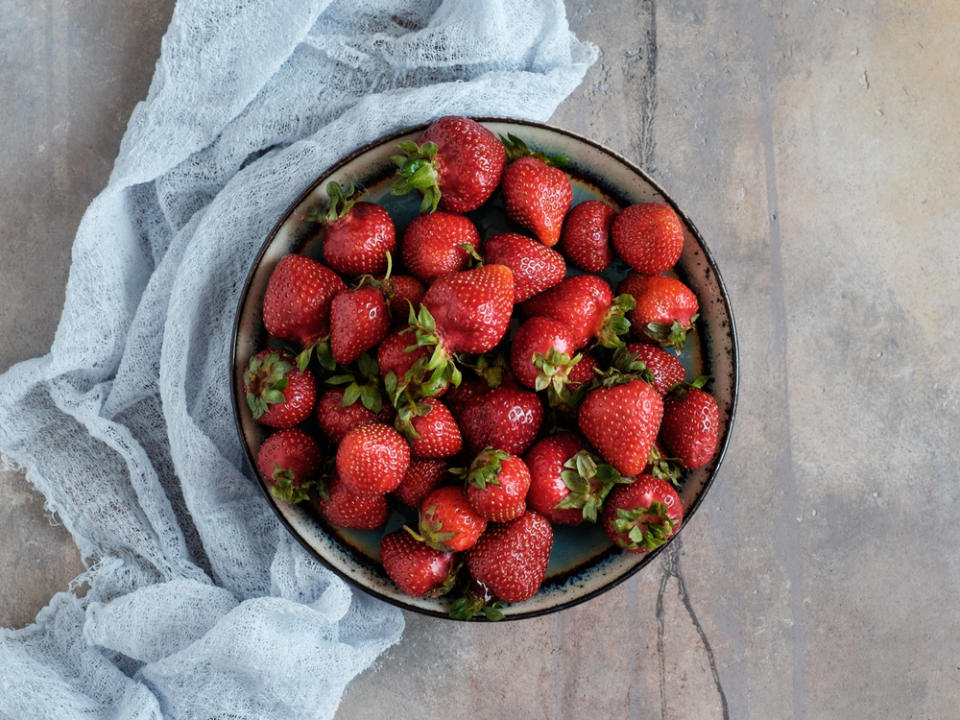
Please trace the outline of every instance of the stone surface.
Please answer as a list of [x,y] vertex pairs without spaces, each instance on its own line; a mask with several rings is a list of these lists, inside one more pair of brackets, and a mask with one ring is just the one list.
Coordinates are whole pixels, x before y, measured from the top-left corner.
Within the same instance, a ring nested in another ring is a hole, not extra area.
[[[383,717],[448,718],[454,711],[487,717],[744,718],[950,718],[960,691],[960,628],[954,608],[960,583],[957,524],[960,394],[955,368],[960,293],[956,279],[960,147],[956,140],[959,5],[951,0],[802,2],[645,2],[624,11],[620,3],[569,3],[572,29],[605,50],[583,85],[559,109],[553,122],[596,138],[648,169],[695,221],[712,249],[731,294],[741,345],[741,397],[731,448],[707,501],[660,562],[592,602],[543,618],[492,626],[460,625],[409,614],[404,639],[348,687],[337,719]],[[132,104],[144,95],[172,2],[84,3],[55,0],[34,8],[0,0],[0,90],[5,156],[0,187],[0,330],[0,368],[47,349],[62,299],[71,235],[86,204],[103,184]],[[78,571],[78,561],[63,533],[50,527],[19,475],[0,475],[0,624],[22,624]]]

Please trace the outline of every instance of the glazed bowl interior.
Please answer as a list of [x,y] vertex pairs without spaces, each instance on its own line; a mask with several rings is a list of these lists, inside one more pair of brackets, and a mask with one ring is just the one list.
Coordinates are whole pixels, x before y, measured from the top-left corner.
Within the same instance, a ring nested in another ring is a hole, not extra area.
[[[572,180],[575,204],[590,199],[601,199],[619,208],[638,202],[662,202],[674,206],[684,226],[683,254],[673,273],[692,289],[700,301],[700,316],[681,357],[689,379],[703,374],[711,377],[709,388],[720,408],[720,436],[717,453],[708,465],[688,473],[680,493],[686,526],[706,493],[724,455],[735,409],[737,392],[737,351],[734,321],[722,280],[702,238],[680,209],[649,177],[616,153],[573,133],[546,125],[514,120],[477,118],[496,135],[516,134],[536,149],[570,158],[565,170]],[[398,237],[418,211],[419,195],[390,196],[393,168],[390,160],[398,141],[416,139],[425,125],[377,141],[349,156],[316,180],[279,222],[259,252],[242,293],[236,319],[232,363],[234,406],[238,428],[252,468],[268,429],[255,422],[244,400],[241,377],[250,357],[270,342],[261,320],[261,302],[272,269],[285,254],[297,252],[321,259],[316,227],[302,219],[309,208],[327,203],[325,188],[329,181],[356,186],[361,199],[383,204],[395,221]],[[555,525],[555,539],[545,582],[533,599],[503,608],[506,619],[528,617],[562,609],[611,588],[650,562],[665,547],[644,555],[626,553],[614,548],[599,527],[585,524],[575,528]],[[379,538],[416,518],[398,507],[384,528],[376,531],[356,531],[327,525],[308,504],[290,506],[275,499],[258,479],[280,519],[305,548],[334,571],[366,591],[404,608],[448,618],[445,599],[411,598],[398,591],[378,563]],[[503,215],[499,193],[483,208],[470,215],[486,238],[498,231],[513,230]],[[618,260],[603,274],[614,289],[629,269]]]

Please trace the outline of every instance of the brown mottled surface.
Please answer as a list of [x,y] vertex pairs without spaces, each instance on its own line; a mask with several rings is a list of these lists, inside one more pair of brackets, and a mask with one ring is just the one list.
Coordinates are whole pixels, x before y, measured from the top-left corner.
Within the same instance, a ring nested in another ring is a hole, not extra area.
[[[553,718],[952,718],[960,691],[960,624],[953,618],[960,578],[956,516],[960,386],[954,366],[960,298],[956,280],[960,145],[957,141],[960,6],[952,0],[800,2],[642,1],[633,4],[568,2],[574,32],[604,48],[603,57],[553,121],[598,139],[647,168],[686,210],[710,244],[731,293],[741,342],[742,394],[730,452],[709,498],[661,562],[586,605],[542,618],[494,626],[459,625],[408,614],[405,638],[349,686],[336,718],[448,718],[454,716]],[[5,161],[0,173],[0,368],[47,350],[62,300],[71,237],[84,207],[104,184],[129,111],[144,95],[172,3],[51,1],[37,5],[0,0],[0,114]],[[39,498],[13,473],[0,476],[0,625],[22,625],[80,569],[77,555],[63,529],[49,527]]]

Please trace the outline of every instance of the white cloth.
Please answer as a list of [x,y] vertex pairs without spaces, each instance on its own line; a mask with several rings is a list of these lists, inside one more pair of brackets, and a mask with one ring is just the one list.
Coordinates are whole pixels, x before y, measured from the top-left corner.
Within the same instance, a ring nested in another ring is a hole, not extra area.
[[261,243],[286,207],[326,168],[347,153],[385,133],[444,114],[500,115],[545,120],[580,81],[597,53],[569,33],[562,0],[380,1],[264,0],[180,0],[166,35],[148,98],[133,113],[108,185],[88,208],[76,236],[64,310],[51,352],[0,375],[0,451],[7,468],[22,468],[73,536],[89,568],[69,593],[59,593],[26,630],[0,630],[0,717],[16,720],[35,718],[332,718],[346,683],[402,635],[403,617],[399,611],[351,588],[307,555],[278,522],[245,464],[232,419],[227,372],[232,320],[242,282]]

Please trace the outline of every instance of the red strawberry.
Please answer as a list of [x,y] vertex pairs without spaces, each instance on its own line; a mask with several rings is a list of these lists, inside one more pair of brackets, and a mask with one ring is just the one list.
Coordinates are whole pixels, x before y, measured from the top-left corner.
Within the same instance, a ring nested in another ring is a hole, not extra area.
[[422,458],[442,458],[457,454],[462,448],[462,437],[458,426],[452,414],[440,401],[433,397],[428,397],[409,405],[401,406],[398,412],[396,424],[397,429],[406,436],[410,444],[410,451],[414,456]]
[[549,247],[555,245],[559,239],[564,217],[572,204],[572,189],[569,179],[562,170],[549,166],[538,158],[526,157],[510,163],[504,171],[502,185],[508,218],[525,228],[532,231],[543,244]]
[[455,555],[451,552],[444,552],[435,550],[424,543],[416,540],[403,530],[399,530],[384,536],[380,543],[380,560],[386,573],[402,592],[413,597],[436,596],[448,589],[447,585],[452,586],[452,574]]
[[467,496],[470,503],[477,512],[488,520],[496,522],[505,522],[521,516],[526,508],[525,499],[530,486],[531,478],[528,468],[521,459],[507,452],[487,448],[474,458],[467,475]]
[[338,183],[332,182],[326,186],[330,202],[329,211],[321,218],[317,212],[308,215],[308,219],[319,220],[324,227],[323,254],[324,260],[328,266],[345,275],[382,274],[387,268],[387,254],[396,251],[396,236],[394,224],[388,212],[380,205],[364,202],[357,202],[352,199],[352,189],[345,194]]
[[537,592],[545,577],[553,542],[553,532],[548,520],[535,512],[527,511],[524,515],[505,524],[491,525],[467,556],[467,567],[472,577],[485,586],[497,597],[506,602],[519,602],[530,598]]
[[407,269],[427,285],[442,274],[465,269],[480,245],[480,236],[474,224],[466,216],[440,211],[416,217],[405,230],[401,242],[401,256]]
[[663,397],[673,386],[684,381],[686,370],[677,357],[671,353],[653,345],[642,343],[629,343],[626,347],[627,352],[636,357],[637,360],[643,363],[653,376],[652,386]]
[[270,436],[262,443],[257,456],[257,467],[274,496],[285,503],[294,504],[308,499],[310,490],[313,484],[312,480],[319,470],[322,458],[320,446],[309,436],[298,428],[278,430]]
[[578,275],[566,278],[557,285],[527,301],[521,307],[522,312],[529,317],[538,316],[550,317],[564,324],[571,332],[576,348],[581,348],[594,338],[606,347],[616,347],[624,344],[619,336],[626,333],[630,326],[623,314],[633,305],[629,298],[621,296],[614,299],[609,286],[601,277],[593,275]]
[[404,194],[417,188],[423,195],[420,211],[435,210],[439,206],[450,212],[464,213],[476,209],[485,202],[499,185],[506,155],[503,146],[491,132],[471,119],[457,116],[444,116],[433,122],[415,142],[407,141],[397,144],[403,154],[391,158],[397,166],[398,179],[392,190],[392,194]]
[[444,398],[448,407],[457,419],[462,423],[461,416],[464,407],[476,397],[486,394],[491,389],[488,383],[483,379],[474,375],[468,374],[463,379],[459,386],[451,388]]
[[663,401],[654,389],[643,380],[630,380],[624,384],[598,388],[589,393],[579,408],[578,423],[584,435],[597,449],[601,457],[625,476],[633,476],[641,473],[647,463],[663,414]]
[[634,270],[647,275],[657,275],[673,267],[679,259],[683,248],[683,230],[678,216],[668,205],[656,203],[643,203],[629,206],[621,211],[613,220],[610,231],[612,243],[617,252]]
[[647,276],[631,271],[619,286],[618,291],[633,296],[636,305],[628,316],[635,333],[639,336],[646,336],[666,347],[673,347],[682,352],[686,337],[696,319],[699,306],[696,297],[690,289],[677,279],[667,276]]
[[592,200],[580,203],[572,208],[565,218],[558,247],[569,262],[587,272],[600,273],[613,261],[613,254],[609,237],[610,223],[616,213],[613,207],[602,201]]
[[331,322],[330,347],[334,361],[341,365],[346,365],[354,361],[366,350],[376,346],[386,335],[389,330],[389,317],[384,299],[379,289],[372,287],[362,287],[357,289],[344,291],[334,298],[331,307]]
[[290,428],[302,422],[312,413],[316,398],[316,383],[310,370],[299,370],[293,357],[286,352],[266,349],[252,357],[243,376],[243,390],[254,419],[265,425],[275,428]]
[[383,406],[380,412],[376,413],[366,408],[358,399],[351,403],[344,405],[345,391],[341,389],[332,389],[325,392],[317,402],[317,408],[316,417],[321,430],[328,436],[333,443],[339,444],[347,433],[354,428],[365,424],[378,422],[385,424],[392,424],[394,413],[393,408],[387,405]]
[[562,396],[569,372],[580,360],[575,349],[572,335],[564,324],[548,317],[532,317],[525,321],[517,330],[511,342],[510,356],[511,368],[517,380],[524,385],[538,391],[551,388],[552,392]]
[[264,325],[268,333],[278,338],[296,343],[300,348],[307,349],[329,334],[329,319],[331,302],[334,296],[347,288],[341,278],[327,267],[305,256],[293,254],[282,257],[271,273],[263,299],[262,312]]
[[412,457],[407,470],[400,484],[392,493],[395,498],[405,505],[412,507],[419,507],[425,497],[440,485],[448,468],[447,460]]
[[485,262],[503,265],[511,269],[514,281],[514,302],[519,303],[559,283],[566,275],[566,267],[562,254],[528,237],[515,233],[501,233],[491,237],[486,241],[483,254]]
[[342,527],[364,530],[370,530],[378,528],[385,524],[389,515],[389,507],[384,495],[370,495],[353,493],[335,474],[330,480],[326,492],[326,496],[314,501],[315,508],[328,523]]
[[588,383],[597,377],[597,373],[593,372],[595,368],[599,368],[601,361],[599,355],[593,350],[587,350],[581,353],[581,358],[579,362],[569,368],[567,379],[567,384],[568,388],[575,390],[581,387],[584,383]]
[[394,490],[400,483],[409,465],[410,455],[408,445],[396,430],[386,425],[373,423],[353,428],[342,440],[337,450],[336,459],[337,472],[347,489],[359,494],[382,494]]
[[421,282],[412,276],[393,275],[388,278],[383,278],[379,280],[381,291],[384,295],[393,327],[406,327],[409,315],[410,306],[418,308],[425,293],[425,288]]
[[533,391],[505,386],[499,386],[480,396],[474,398],[464,405],[460,415],[461,430],[467,449],[473,454],[488,446],[518,455],[524,452],[535,440],[543,420],[543,408],[540,398]]
[[485,529],[488,522],[475,511],[468,501],[465,493],[461,487],[447,486],[436,489],[423,500],[420,508],[418,533],[408,530],[415,539],[425,542],[435,550],[459,552],[472,547]]
[[[381,377],[385,377],[392,371],[401,383],[407,380],[420,380],[413,377],[407,378],[407,374],[418,360],[425,360],[430,356],[426,348],[415,344],[415,338],[411,333],[395,330],[384,338],[377,350],[377,363]],[[406,349],[410,347],[414,347],[410,352]]]
[[679,459],[681,465],[687,469],[694,469],[705,465],[713,456],[717,446],[719,431],[719,410],[716,400],[709,394],[699,389],[699,383],[706,378],[699,378],[692,384],[679,386],[664,399],[664,409],[663,420],[660,431],[660,437],[669,454]]
[[628,552],[641,554],[660,547],[674,533],[682,520],[683,510],[679,497],[673,487],[666,481],[647,475],[639,475],[632,484],[619,486],[612,491],[606,501],[602,517],[603,528],[611,541]]

